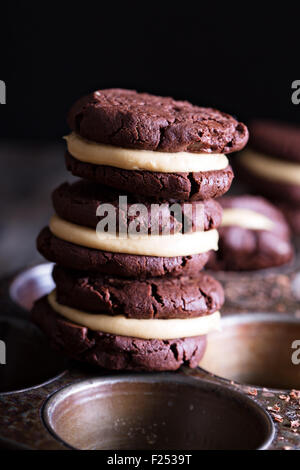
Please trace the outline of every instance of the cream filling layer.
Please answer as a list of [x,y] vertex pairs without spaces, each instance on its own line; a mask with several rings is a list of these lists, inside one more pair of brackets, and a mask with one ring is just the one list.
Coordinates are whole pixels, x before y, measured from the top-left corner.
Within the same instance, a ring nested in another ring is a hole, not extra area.
[[274,225],[273,221],[264,215],[259,213],[252,210],[241,208],[228,208],[224,209],[223,208],[222,226],[236,226],[252,230],[272,230]]
[[269,180],[274,181],[293,184],[298,185],[300,184],[300,164],[284,161],[279,161],[279,160],[260,153],[256,152],[252,150],[247,150],[242,153],[239,158],[242,165],[254,173],[265,178]]
[[215,154],[184,152],[175,152],[173,153],[143,150],[129,149],[98,143],[84,139],[75,133],[72,133],[65,137],[69,153],[78,160],[97,165],[106,165],[127,170],[143,170],[155,172],[172,173],[176,173],[201,172],[223,170],[228,166],[228,158],[223,154]]
[[53,310],[69,320],[75,323],[88,328],[94,331],[99,331],[116,335],[127,336],[144,339],[157,339],[164,340],[205,335],[214,330],[219,329],[220,325],[220,314],[218,311],[206,316],[184,319],[131,319],[121,315],[113,316],[102,314],[92,314],[59,304],[56,300],[56,294],[54,289],[48,296],[48,301]]
[[149,256],[164,257],[189,256],[190,255],[204,253],[210,250],[218,250],[218,233],[216,229],[189,233],[186,234],[178,233],[171,235],[145,235],[141,236],[135,235],[129,235],[124,238],[120,238],[113,234],[105,232],[97,232],[96,229],[89,228],[71,223],[62,219],[55,214],[50,220],[49,227],[52,233],[57,237],[61,239],[81,246],[110,252]]

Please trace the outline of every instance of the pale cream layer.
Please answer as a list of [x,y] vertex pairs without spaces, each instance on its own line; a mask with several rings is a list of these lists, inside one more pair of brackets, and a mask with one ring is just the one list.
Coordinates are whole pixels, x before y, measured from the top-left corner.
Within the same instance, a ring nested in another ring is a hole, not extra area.
[[273,181],[298,185],[300,184],[300,164],[279,160],[252,150],[247,150],[242,153],[239,158],[242,165],[257,175],[267,179]]
[[228,165],[228,158],[223,154],[215,154],[184,152],[163,152],[143,150],[129,149],[102,144],[84,139],[75,133],[72,133],[65,137],[69,153],[75,158],[83,162],[99,165],[106,165],[128,170],[145,170],[155,172],[172,173],[185,172],[200,172],[213,171],[225,169]]
[[50,220],[49,227],[52,233],[57,237],[63,240],[82,246],[95,249],[117,253],[163,257],[189,256],[190,255],[204,253],[210,250],[218,250],[218,233],[216,229],[189,233],[185,234],[179,233],[171,235],[148,235],[140,236],[136,235],[124,238],[120,238],[110,233],[98,232],[94,229],[81,226],[71,223],[62,219],[55,214]]
[[223,208],[222,226],[236,226],[252,230],[272,230],[274,225],[273,221],[264,215],[259,213],[252,210],[241,208],[228,208],[224,209]]
[[205,335],[214,330],[219,329],[220,325],[220,314],[218,311],[206,316],[184,319],[131,319],[121,315],[113,316],[102,314],[92,314],[59,304],[56,300],[56,294],[54,289],[48,296],[48,300],[53,310],[69,320],[77,324],[88,328],[94,331],[99,331],[116,335],[133,337],[144,339],[157,339],[164,340]]

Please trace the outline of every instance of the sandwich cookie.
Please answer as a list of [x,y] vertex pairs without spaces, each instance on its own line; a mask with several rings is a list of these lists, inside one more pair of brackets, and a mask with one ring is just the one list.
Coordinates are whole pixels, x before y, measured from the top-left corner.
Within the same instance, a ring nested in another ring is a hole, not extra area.
[[[200,271],[208,260],[208,251],[217,249],[218,239],[217,228],[221,222],[222,209],[216,201],[195,202],[190,206],[190,210],[183,210],[183,216],[180,220],[170,214],[168,206],[165,206],[166,220],[170,220],[172,233],[165,234],[166,226],[160,221],[158,235],[152,235],[151,230],[156,220],[151,219],[150,203],[138,198],[134,201],[145,203],[145,213],[140,219],[141,228],[145,229],[142,234],[118,234],[120,220],[127,229],[133,221],[133,217],[119,207],[116,193],[106,188],[98,188],[90,183],[79,182],[72,185],[64,184],[54,191],[53,198],[54,207],[60,215],[54,215],[51,219],[49,226],[40,233],[37,242],[38,249],[45,258],[67,268],[102,273],[119,277],[154,277],[169,274],[175,275],[190,274]],[[98,233],[96,229],[99,219],[96,214],[98,204],[109,202],[119,216],[116,233],[104,232]],[[129,210],[134,200],[130,199],[128,204]],[[200,214],[199,217],[194,218],[194,214]],[[199,221],[201,230],[197,230]]]
[[248,134],[247,127],[229,115],[210,108],[194,106],[190,103],[128,90],[110,89],[96,91],[76,102],[69,112],[68,123],[73,133],[66,137],[68,150],[66,154],[66,166],[75,175],[125,191],[157,198],[188,200],[201,200],[220,196],[229,190],[233,176],[226,154],[242,149],[247,144]]
[[119,253],[108,252],[96,249],[89,248],[65,241],[57,237],[46,227],[40,233],[37,239],[37,250],[48,260],[54,262],[68,268],[79,270],[83,270],[128,278],[136,277],[141,278],[161,276],[168,274],[175,276],[183,274],[188,275],[193,274],[201,270],[207,262],[209,257],[208,252],[190,256],[185,256],[167,257],[134,255]]
[[[206,342],[205,335],[211,331],[219,328],[220,316],[218,309],[223,303],[224,299],[221,285],[208,276],[203,275],[193,281],[188,279],[170,280],[153,280],[145,282],[133,281],[134,285],[130,286],[130,282],[116,279],[100,278],[94,279],[90,276],[83,277],[56,267],[54,271],[54,278],[57,283],[57,290],[37,301],[32,311],[32,319],[45,333],[55,347],[72,358],[109,369],[140,370],[176,370],[183,364],[193,368],[198,364],[204,354]],[[94,311],[80,310],[81,303],[94,306]],[[74,295],[79,301],[76,307],[69,306],[74,303]],[[132,293],[136,290],[135,298],[128,298],[128,294]],[[89,290],[95,291],[90,297]],[[72,291],[67,289],[72,285]],[[100,298],[98,302],[96,296]]]
[[148,340],[94,331],[72,322],[55,312],[50,305],[47,298],[43,297],[37,301],[32,310],[32,320],[47,336],[50,340],[52,347],[69,357],[84,363],[89,363],[106,369],[125,370],[138,370],[152,371],[175,370],[181,366],[196,367],[204,355],[206,344],[206,336],[184,338],[171,340],[160,340],[156,339]]
[[208,259],[208,251],[217,249],[218,243],[218,233],[216,229],[202,232],[194,232],[186,234],[163,235],[126,238],[120,238],[105,233],[98,235],[95,229],[76,225],[61,219],[54,215],[50,222],[50,228],[45,228],[38,237],[37,246],[40,253],[47,259],[68,268],[90,271],[96,271],[122,277],[153,277],[168,274],[178,275],[184,273],[192,274],[202,269]]
[[255,121],[249,126],[251,136],[249,144],[249,148],[242,152],[236,159],[236,163],[240,173],[245,182],[250,184],[257,192],[270,198],[275,201],[285,201],[293,204],[300,205],[300,127],[269,121]]
[[219,230],[219,249],[217,253],[212,253],[208,264],[208,268],[218,270],[254,270],[278,266],[285,264],[292,260],[293,256],[293,248],[290,239],[290,233],[288,225],[281,211],[264,199],[260,197],[245,195],[246,196],[224,197],[219,200],[223,208],[223,219],[222,224]]
[[284,202],[277,202],[276,204],[278,207],[283,213],[288,223],[293,234],[298,235],[300,235],[300,202],[299,200],[299,204],[296,204]]

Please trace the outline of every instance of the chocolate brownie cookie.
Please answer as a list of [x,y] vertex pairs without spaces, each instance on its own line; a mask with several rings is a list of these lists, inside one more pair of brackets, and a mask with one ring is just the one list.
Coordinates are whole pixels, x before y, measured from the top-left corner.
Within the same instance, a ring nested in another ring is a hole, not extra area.
[[234,175],[230,164],[224,169],[220,170],[201,172],[179,173],[167,173],[137,170],[129,170],[103,165],[99,165],[83,162],[76,159],[67,151],[65,157],[67,169],[74,175],[99,184],[103,184],[114,188],[120,191],[137,194],[152,198],[171,199],[186,201],[204,200],[219,197],[226,193],[230,188]]
[[[120,193],[112,189],[105,186],[92,183],[84,180],[80,180],[72,184],[66,183],[59,186],[52,194],[53,205],[56,212],[61,218],[73,223],[87,227],[96,228],[97,224],[101,218],[96,215],[96,211],[100,204],[110,204],[115,207],[117,223],[116,229],[118,232],[119,226],[119,218],[121,218],[122,224],[125,227],[137,217],[129,214],[128,211],[133,204],[142,204],[147,208],[148,216],[138,213],[141,230],[146,233],[151,233],[151,205],[154,201],[140,197],[127,196],[127,207],[120,206],[119,201]],[[206,231],[216,228],[221,224],[222,214],[222,208],[216,201],[212,200],[194,202],[190,204],[176,201],[167,201],[161,200],[158,205],[162,208],[162,217],[159,218],[159,234],[168,233],[189,232],[197,228],[196,217],[197,212],[200,214],[198,223],[201,229]],[[180,214],[169,212],[173,204],[180,206],[182,213]]]
[[293,204],[289,203],[279,202],[275,205],[277,205],[284,215],[286,219],[293,234],[298,235],[300,235],[300,205]]
[[86,362],[106,369],[125,370],[140,370],[153,371],[176,370],[182,365],[190,367],[196,367],[200,361],[204,353],[206,345],[206,337],[202,336],[168,340],[147,340],[109,334],[98,331],[92,331],[87,328],[68,321],[54,311],[47,301],[47,297],[43,297],[36,302],[32,311],[32,321],[37,324],[50,340],[53,347],[69,357],[82,362]]
[[[273,181],[269,180],[264,177],[255,174],[245,167],[242,162],[238,162],[238,156],[237,158],[236,171],[243,182],[246,183],[248,188],[253,194],[262,195],[274,202],[282,201],[288,204],[296,205],[300,203],[300,185],[285,182]],[[272,164],[270,161],[270,167]]]
[[281,160],[285,160],[293,162],[300,163],[300,126],[297,126],[285,123],[265,120],[255,120],[249,125],[250,135],[250,146],[256,150],[265,154],[272,156]]
[[186,101],[176,101],[172,98],[156,96],[131,90],[117,89],[105,89],[96,91],[80,99],[74,104],[69,113],[68,122],[70,128],[82,137],[95,142],[133,149],[140,149],[167,152],[176,152],[183,151],[192,152],[229,153],[239,150],[245,146],[248,138],[248,132],[246,126],[229,115],[211,108],[206,108],[192,105]]
[[56,291],[57,301],[61,304],[91,312],[115,315],[123,315],[129,318],[159,318],[163,319],[174,318],[187,318],[210,314],[220,309],[224,301],[223,290],[219,282],[206,274],[200,274],[195,278],[182,277],[176,278],[167,277],[144,280],[129,280],[69,270],[56,265],[53,271],[53,278],[56,284]]
[[249,186],[251,190],[268,197],[273,200],[285,201],[300,205],[300,126],[296,126],[270,121],[257,120],[251,123],[249,127],[250,131],[250,136],[249,148],[236,158],[236,167],[241,177]]
[[47,260],[52,261],[67,268],[83,271],[88,271],[101,273],[113,276],[130,278],[133,277],[142,278],[162,276],[168,274],[175,276],[184,275],[193,275],[202,269],[206,263],[209,257],[209,253],[205,253],[187,256],[169,257],[159,257],[107,252],[95,249],[83,247],[63,240],[53,235],[47,226],[40,233],[37,240],[37,246],[38,250]]
[[222,225],[219,231],[220,238],[219,243],[219,249],[217,253],[212,253],[208,265],[209,269],[224,270],[256,270],[275,266],[279,266],[289,262],[293,257],[293,248],[290,241],[290,234],[288,225],[282,213],[264,198],[246,195],[244,196],[226,197],[219,200],[223,208],[223,220]]

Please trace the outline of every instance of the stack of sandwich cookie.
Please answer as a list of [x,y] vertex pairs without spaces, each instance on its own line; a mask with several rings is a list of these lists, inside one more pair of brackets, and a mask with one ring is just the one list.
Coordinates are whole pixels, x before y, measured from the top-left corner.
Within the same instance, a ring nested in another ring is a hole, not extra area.
[[[224,300],[223,291],[219,283],[209,276],[198,274],[209,257],[209,251],[217,247],[217,229],[221,222],[222,212],[220,205],[214,200],[193,202],[194,211],[191,218],[185,213],[184,233],[182,233],[182,222],[170,215],[172,235],[165,235],[164,218],[159,220],[159,235],[119,239],[108,232],[105,241],[114,251],[104,251],[95,246],[104,241],[98,237],[95,229],[101,218],[96,215],[96,208],[109,200],[126,225],[131,222],[130,217],[119,208],[118,194],[113,190],[81,180],[70,185],[66,183],[57,188],[53,194],[53,203],[57,215],[51,219],[49,227],[44,229],[38,237],[38,248],[46,258],[57,263],[53,272],[56,291],[36,303],[33,312],[33,319],[48,335],[55,346],[73,358],[113,369],[125,369],[168,370],[177,369],[182,364],[196,366],[204,353],[206,333],[218,327],[220,317],[219,312]],[[202,208],[203,231],[194,231],[197,222],[192,218],[198,207]],[[140,218],[140,225],[150,231],[151,225],[150,201],[146,200],[150,211]],[[133,200],[140,202],[144,199],[131,196],[128,200],[129,210]],[[118,240],[122,243],[124,253],[116,253]],[[189,237],[195,237],[198,245],[195,249]],[[155,241],[152,247],[145,247],[147,240]],[[180,256],[169,256],[170,249]],[[150,249],[155,250],[150,256],[145,252]],[[187,251],[188,256],[181,256],[182,250]],[[163,256],[154,256],[159,250]],[[193,255],[194,250],[202,253]],[[182,243],[186,236],[189,241]],[[136,254],[126,254],[130,250]],[[90,240],[94,245],[90,248]]]
[[[198,364],[205,350],[205,335],[219,326],[220,310],[224,300],[221,285],[208,275],[199,272],[207,262],[210,251],[218,249],[218,229],[221,222],[222,212],[220,205],[210,198],[223,194],[229,189],[233,174],[224,153],[241,149],[247,142],[247,128],[230,116],[211,109],[195,107],[188,103],[124,90],[106,90],[96,92],[78,101],[69,112],[69,123],[73,133],[67,138],[68,148],[66,159],[68,169],[84,179],[72,184],[65,183],[53,192],[54,215],[38,237],[38,249],[48,259],[56,263],[53,273],[56,290],[36,302],[31,316],[50,339],[54,346],[70,357],[110,369],[147,370],[175,370],[183,364],[194,367]],[[108,211],[116,215],[115,223],[105,223]],[[142,204],[144,209],[135,214],[134,209]],[[153,210],[154,206],[159,206],[158,217]],[[129,229],[133,226],[138,228],[133,234]],[[120,199],[126,196],[126,206]]]

